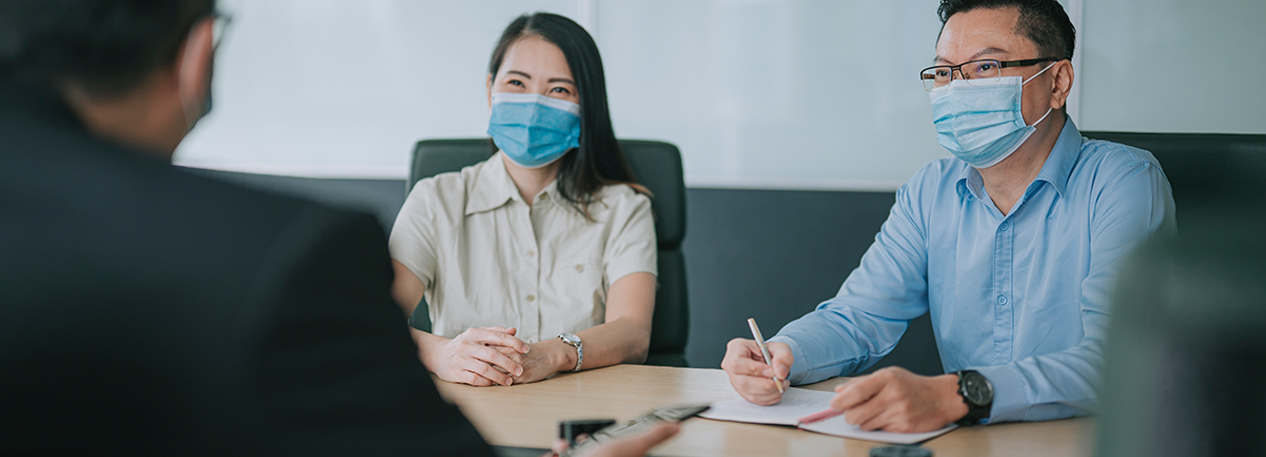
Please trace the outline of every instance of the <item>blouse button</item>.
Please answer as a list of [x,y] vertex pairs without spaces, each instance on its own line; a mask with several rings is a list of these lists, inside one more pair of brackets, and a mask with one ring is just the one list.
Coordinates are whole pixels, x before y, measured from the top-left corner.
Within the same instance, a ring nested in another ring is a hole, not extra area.
[[526,299],[530,302],[535,300],[535,295],[532,295],[530,294],[526,296]]
[[583,265],[576,265],[574,269],[578,272],[583,272],[584,268]]

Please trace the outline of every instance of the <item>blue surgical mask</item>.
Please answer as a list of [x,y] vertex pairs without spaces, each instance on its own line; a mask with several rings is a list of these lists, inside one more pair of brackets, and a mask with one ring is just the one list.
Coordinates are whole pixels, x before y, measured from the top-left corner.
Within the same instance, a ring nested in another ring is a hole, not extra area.
[[996,165],[1011,155],[1036,131],[1036,126],[1050,114],[1050,108],[1033,126],[1025,123],[1021,109],[1023,86],[1051,67],[1053,63],[1025,81],[1018,76],[981,79],[970,81],[955,78],[949,85],[936,88],[930,92],[934,122],[939,143],[955,156],[978,169],[986,168]]
[[558,160],[569,150],[579,147],[580,125],[580,106],[576,103],[532,93],[492,93],[492,112],[487,133],[491,136],[495,144],[511,161],[525,168],[539,168]]

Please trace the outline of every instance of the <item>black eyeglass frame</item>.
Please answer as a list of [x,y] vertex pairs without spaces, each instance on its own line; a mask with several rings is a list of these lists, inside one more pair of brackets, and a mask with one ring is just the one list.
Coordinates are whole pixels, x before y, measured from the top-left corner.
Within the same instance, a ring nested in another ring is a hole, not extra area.
[[233,15],[219,11],[214,11],[203,17],[210,17],[213,21],[213,38],[212,47],[213,51],[218,49],[227,33],[232,21]]
[[[1048,61],[1057,62],[1065,59],[1051,57],[1041,58],[1006,61],[994,59],[981,59],[970,61],[957,65],[935,65],[920,70],[920,81],[926,81],[925,75],[931,70],[943,68],[949,70],[950,80],[951,82],[955,79],[954,74],[956,70],[960,76],[959,79],[968,80],[973,79],[963,76],[965,75],[962,71],[963,66],[984,62],[997,62],[999,65],[999,71],[1004,68],[1029,66]],[[930,90],[925,86],[925,89]]]

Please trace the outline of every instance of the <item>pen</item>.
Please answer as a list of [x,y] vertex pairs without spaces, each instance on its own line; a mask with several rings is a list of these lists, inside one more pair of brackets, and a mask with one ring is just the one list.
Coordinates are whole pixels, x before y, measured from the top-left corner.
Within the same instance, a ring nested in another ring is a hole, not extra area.
[[843,410],[828,409],[823,411],[805,416],[797,420],[799,424],[810,424],[832,418],[844,414]]
[[[773,369],[772,358],[754,318],[749,318],[748,322],[754,338],[760,349],[763,357],[768,365]],[[782,380],[778,379],[776,372],[772,378],[775,383],[776,387],[780,394],[784,393],[784,389],[782,386]]]

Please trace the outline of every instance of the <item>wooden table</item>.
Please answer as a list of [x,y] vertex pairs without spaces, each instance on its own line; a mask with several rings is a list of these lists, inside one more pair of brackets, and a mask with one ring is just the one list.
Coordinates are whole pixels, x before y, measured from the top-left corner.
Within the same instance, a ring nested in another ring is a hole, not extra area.
[[[543,382],[505,387],[476,387],[437,381],[441,393],[463,411],[491,444],[502,446],[549,448],[557,436],[557,422],[561,420],[591,418],[632,419],[660,406],[711,402],[738,398],[722,370],[621,365],[575,373],[561,374]],[[657,455],[688,456],[768,456],[791,455],[867,456],[870,448],[881,444],[819,434],[787,427],[725,422],[693,418],[683,422],[681,434],[652,451]],[[1092,423],[1088,418],[1039,423],[1005,424],[959,429],[923,444],[938,457],[971,456],[1081,456],[1090,455]],[[844,379],[839,378],[803,387],[820,390],[830,390]]]

